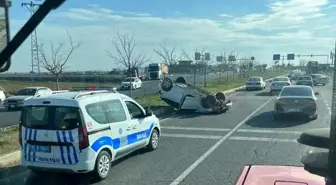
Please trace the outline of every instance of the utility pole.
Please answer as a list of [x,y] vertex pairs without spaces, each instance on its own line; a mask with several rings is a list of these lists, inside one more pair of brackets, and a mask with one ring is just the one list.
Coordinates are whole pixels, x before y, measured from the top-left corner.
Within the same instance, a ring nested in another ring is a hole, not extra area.
[[[336,79],[336,69],[334,66],[333,69],[333,78],[332,83],[333,81],[332,98],[332,108],[330,128],[330,142],[329,155],[328,162],[329,166],[328,167],[329,173],[331,177],[329,184],[332,184],[336,182],[336,175],[335,177],[336,171],[336,127],[336,111],[335,113],[336,105]],[[335,39],[335,44],[334,53],[336,53],[336,41]],[[335,58],[334,56],[334,60],[335,62]]]
[[[38,44],[36,30],[34,30],[31,34],[31,71],[34,75],[36,73],[40,74],[40,64],[38,48]],[[32,16],[37,10],[40,6],[40,4],[36,4],[31,1],[30,3],[22,3],[22,6],[25,6],[29,11]]]

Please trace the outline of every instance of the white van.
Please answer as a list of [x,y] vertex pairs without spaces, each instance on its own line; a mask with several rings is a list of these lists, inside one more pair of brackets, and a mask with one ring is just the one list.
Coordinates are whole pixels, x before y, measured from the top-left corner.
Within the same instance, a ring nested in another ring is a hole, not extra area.
[[155,150],[159,144],[160,128],[159,120],[150,110],[146,110],[131,98],[125,95],[108,91],[91,91],[89,92],[69,92],[37,97],[25,101],[21,114],[19,138],[22,149],[21,164],[31,169],[38,174],[50,171],[56,171],[78,173],[84,173],[91,172],[100,180],[106,178],[110,169],[110,163],[115,160],[124,156],[138,149],[145,147],[150,150]]

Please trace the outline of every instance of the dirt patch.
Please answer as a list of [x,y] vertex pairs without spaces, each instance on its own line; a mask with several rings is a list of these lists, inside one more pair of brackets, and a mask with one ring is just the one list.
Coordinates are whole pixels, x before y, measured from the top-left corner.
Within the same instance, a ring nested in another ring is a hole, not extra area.
[[18,138],[18,134],[19,126],[11,126],[13,127],[0,128],[0,155],[3,155],[20,149],[20,146]]

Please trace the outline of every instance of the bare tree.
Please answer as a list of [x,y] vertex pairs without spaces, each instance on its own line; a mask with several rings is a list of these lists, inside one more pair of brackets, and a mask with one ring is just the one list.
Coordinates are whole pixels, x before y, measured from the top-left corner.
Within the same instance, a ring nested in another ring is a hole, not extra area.
[[[62,42],[56,44],[52,43],[50,43],[50,55],[52,56],[47,56],[47,55],[44,48],[45,48],[44,43],[41,43],[39,46],[40,61],[45,69],[53,75],[55,76],[56,80],[56,87],[58,91],[59,89],[59,80],[60,76],[69,66],[67,65],[70,60],[73,53],[82,45],[82,41],[75,43],[74,42],[70,34],[69,34],[67,30],[66,32],[68,39],[68,43]],[[69,45],[68,47],[65,45]]]
[[135,54],[134,51],[137,45],[137,43],[133,35],[130,35],[126,34],[121,36],[118,32],[117,34],[117,39],[115,40],[111,40],[111,43],[114,45],[116,52],[114,53],[107,51],[107,55],[112,58],[115,62],[127,68],[127,70],[132,74],[130,74],[132,77],[133,70],[141,66],[149,60],[144,54]]
[[167,64],[170,65],[175,65],[177,62],[178,61],[178,57],[176,55],[175,46],[174,46],[170,49],[166,46],[166,42],[164,42],[160,44],[158,49],[154,49],[154,52],[161,57],[162,61]]
[[305,60],[300,60],[299,63],[300,69],[303,70],[304,70],[305,66],[307,65],[307,61]]

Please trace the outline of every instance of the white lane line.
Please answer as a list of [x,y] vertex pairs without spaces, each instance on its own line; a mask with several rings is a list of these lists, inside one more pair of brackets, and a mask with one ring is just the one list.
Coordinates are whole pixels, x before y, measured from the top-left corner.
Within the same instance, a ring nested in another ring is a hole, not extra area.
[[[299,131],[281,130],[275,130],[257,129],[239,129],[235,132],[240,133],[251,133],[270,134],[300,134],[305,131]],[[227,132],[231,130],[232,129],[224,128],[213,128],[195,127],[187,127],[169,126],[161,126],[161,129],[166,130],[164,129],[171,130],[180,130],[199,131],[208,131],[223,132]]]
[[191,165],[181,174],[169,185],[177,185],[179,184],[199,165],[214,151],[225,141],[235,132],[248,120],[259,111],[264,107],[275,98],[272,98],[270,99],[259,107],[249,115],[236,126],[228,133],[223,137],[214,145],[208,150]]
[[164,137],[169,137],[182,138],[186,138],[201,139],[211,139],[218,140],[222,138],[224,136],[219,136],[203,135],[198,135],[182,134],[168,134],[162,133],[161,136]]
[[185,130],[200,131],[212,131],[227,132],[231,130],[232,129],[220,128],[209,128],[193,127],[186,127],[170,126],[162,126],[159,128],[164,129],[180,130]]
[[321,92],[321,96],[323,100],[324,98],[324,103],[326,107],[328,110],[329,115],[331,115],[331,107],[329,105],[327,100],[325,100],[323,95]]
[[238,100],[242,99],[255,100],[260,100],[267,99],[267,101],[270,97],[271,98],[271,96],[269,97],[264,97],[250,96],[237,96],[231,99],[237,99]]
[[275,138],[271,138],[255,137],[238,137],[234,136],[236,137],[230,137],[229,140],[246,141],[258,141],[275,142],[286,142],[297,143],[297,140],[293,139],[285,139]]
[[259,133],[263,134],[261,133],[270,134],[300,134],[305,131],[293,131],[277,130],[261,130],[257,129],[259,130],[255,129],[240,129],[238,130],[237,131],[237,132],[246,133]]
[[158,121],[163,122],[171,118],[172,117],[168,117],[168,118],[161,119]]

